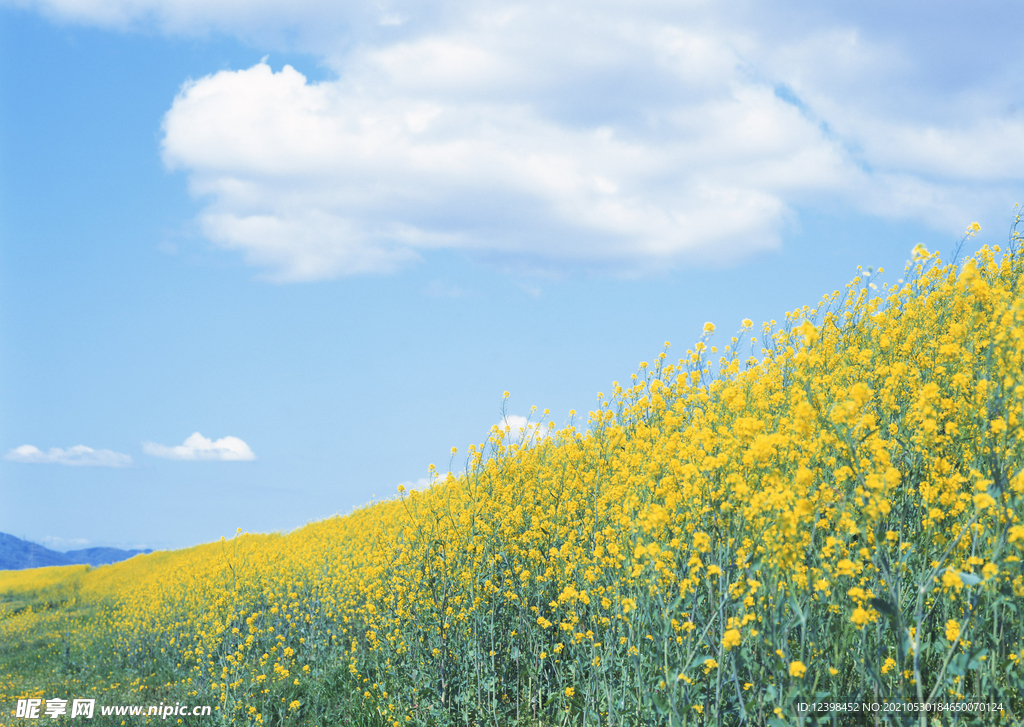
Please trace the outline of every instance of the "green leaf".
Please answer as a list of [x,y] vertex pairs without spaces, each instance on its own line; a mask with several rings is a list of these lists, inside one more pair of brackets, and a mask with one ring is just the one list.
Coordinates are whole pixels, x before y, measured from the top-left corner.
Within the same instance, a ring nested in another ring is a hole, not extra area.
[[870,603],[872,607],[890,619],[895,619],[898,613],[897,609],[892,603],[880,598],[875,597],[870,599]]
[[969,662],[967,666],[967,670],[976,670],[983,662],[982,657],[985,657],[989,651],[986,647],[972,654]]
[[958,574],[963,583],[968,586],[972,586],[976,585],[980,583],[982,579],[978,576],[974,574],[966,573],[960,573]]
[[655,691],[652,695],[652,700],[659,713],[666,714],[669,712],[669,706],[667,702],[661,694]]
[[969,658],[969,654],[961,653],[958,657],[952,660],[949,664],[946,671],[947,675],[958,676],[963,676],[965,673]]
[[747,672],[747,664],[743,654],[742,650],[736,650],[734,657],[736,668],[739,673],[746,674]]

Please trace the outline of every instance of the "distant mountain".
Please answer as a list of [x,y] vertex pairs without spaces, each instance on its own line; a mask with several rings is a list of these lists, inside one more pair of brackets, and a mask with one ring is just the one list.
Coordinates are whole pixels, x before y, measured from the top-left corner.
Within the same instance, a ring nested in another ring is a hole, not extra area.
[[128,550],[101,547],[76,550],[61,553],[11,535],[0,533],[0,570],[17,570],[36,567],[85,564],[96,566],[118,562],[140,554],[151,553],[152,549],[138,550]]
[[73,564],[71,560],[63,553],[53,551],[34,543],[6,534],[0,533],[0,569],[7,570],[15,570],[36,567]]

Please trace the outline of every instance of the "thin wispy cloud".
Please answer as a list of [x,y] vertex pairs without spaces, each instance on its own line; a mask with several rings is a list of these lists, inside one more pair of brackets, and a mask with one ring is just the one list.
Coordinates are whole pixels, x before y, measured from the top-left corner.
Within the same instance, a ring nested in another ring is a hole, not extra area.
[[44,536],[39,539],[40,543],[49,548],[54,550],[63,551],[83,549],[90,544],[89,540],[82,538],[66,538],[55,536]]
[[251,461],[257,459],[248,444],[241,439],[233,436],[227,436],[214,441],[205,437],[200,432],[195,432],[186,439],[182,445],[168,446],[150,442],[142,443],[143,451],[149,455],[162,458],[179,460]]
[[336,77],[315,83],[287,65],[275,71],[266,62],[186,82],[164,117],[162,151],[166,167],[183,172],[203,207],[198,221],[206,236],[281,283],[396,270],[445,248],[534,269],[593,268],[636,275],[678,264],[726,264],[777,246],[802,209],[844,209],[863,214],[918,221],[955,233],[968,220],[1008,214],[1024,180],[1024,103],[1017,83],[1024,60],[992,49],[1008,47],[1007,3],[964,8],[864,3],[814,8],[801,3],[597,2],[584,12],[570,2],[475,3],[452,1],[427,6],[402,2],[264,2],[242,7],[227,1],[106,0],[98,3],[19,0],[65,19],[118,28],[147,27],[175,34],[227,33],[264,49],[285,48],[314,54]]
[[5,456],[6,461],[35,464],[58,464],[71,466],[120,467],[126,467],[132,464],[132,456],[107,449],[97,450],[84,445],[78,445],[63,449],[54,447],[45,452],[34,446],[26,444],[10,450]]

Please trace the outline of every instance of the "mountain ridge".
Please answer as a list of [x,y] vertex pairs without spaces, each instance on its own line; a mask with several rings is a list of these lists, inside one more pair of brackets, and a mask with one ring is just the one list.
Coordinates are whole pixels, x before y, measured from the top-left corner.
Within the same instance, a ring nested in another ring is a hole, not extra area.
[[85,564],[96,566],[115,563],[137,555],[151,553],[153,549],[138,549],[128,550],[105,547],[96,547],[63,552],[55,551],[38,544],[4,533],[0,533],[0,570],[18,570],[39,567]]

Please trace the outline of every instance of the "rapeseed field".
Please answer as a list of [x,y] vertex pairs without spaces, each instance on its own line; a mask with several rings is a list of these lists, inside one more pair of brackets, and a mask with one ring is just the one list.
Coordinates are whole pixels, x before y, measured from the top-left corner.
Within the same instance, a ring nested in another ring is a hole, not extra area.
[[243,535],[186,550],[141,556],[113,566],[1,573],[0,725],[30,724],[13,716],[17,697],[93,695],[126,703],[210,704],[213,716],[176,718],[178,723],[212,725],[577,725],[1020,724],[1024,716],[1024,448],[1021,437],[1024,396],[1024,244],[1015,231],[1006,249],[986,247],[958,265],[918,247],[902,282],[876,286],[874,270],[860,273],[848,286],[755,331],[751,320],[720,350],[708,343],[715,326],[679,357],[665,350],[599,399],[589,416],[558,430],[540,413],[525,434],[494,428],[485,441],[451,457],[466,467],[460,476],[431,469],[432,486],[282,535]]

